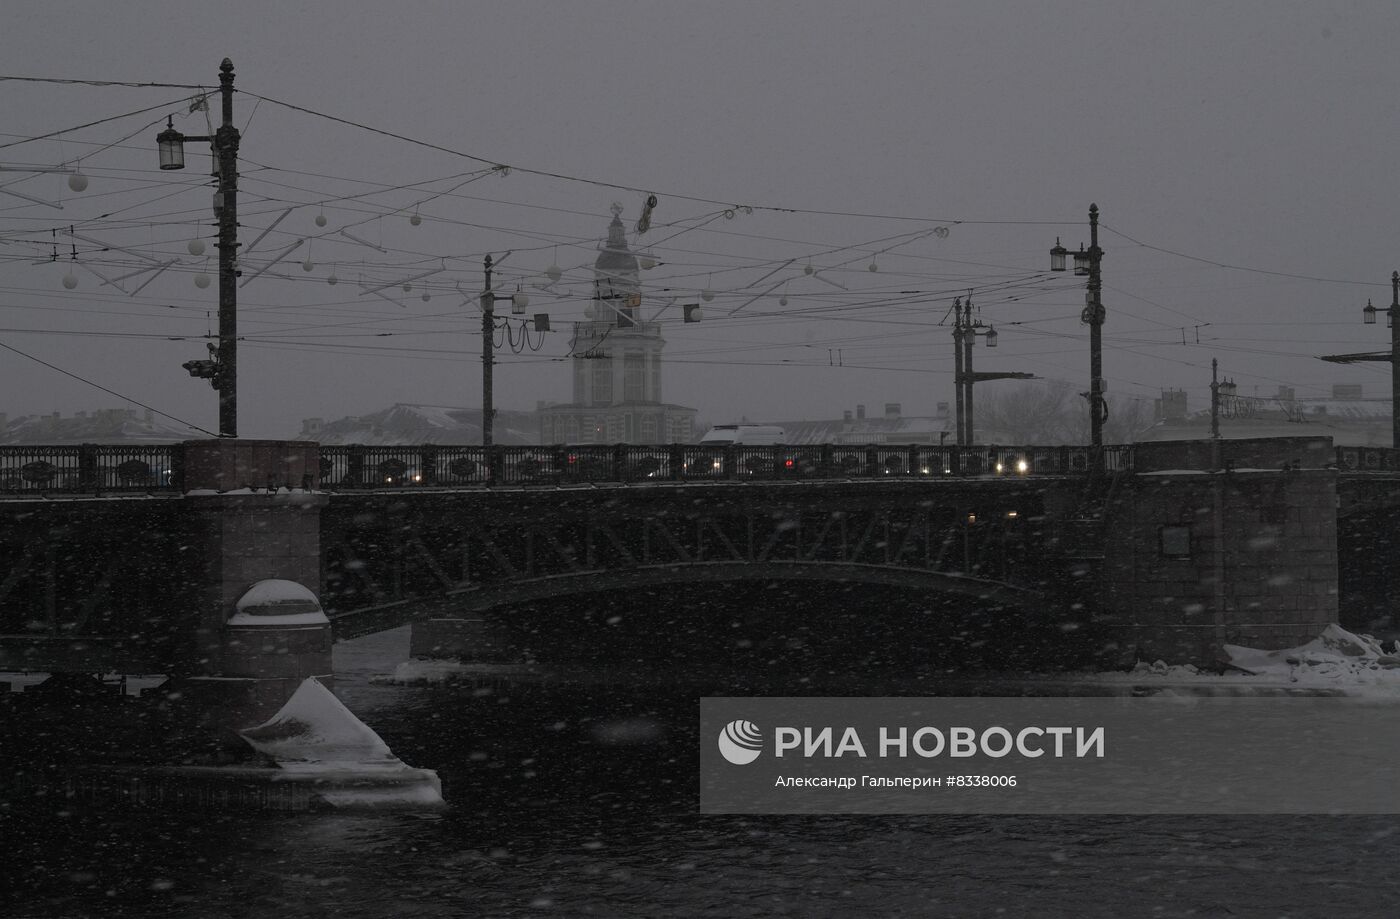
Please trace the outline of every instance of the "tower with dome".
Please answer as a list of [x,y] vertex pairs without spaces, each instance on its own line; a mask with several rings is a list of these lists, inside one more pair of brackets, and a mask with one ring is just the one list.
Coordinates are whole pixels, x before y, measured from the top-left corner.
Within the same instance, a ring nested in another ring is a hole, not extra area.
[[664,337],[654,315],[649,316],[637,257],[628,245],[620,204],[614,203],[606,241],[601,244],[595,261],[592,296],[582,321],[574,324],[571,346],[572,399],[569,403],[545,405],[539,409],[542,443],[617,443],[650,444],[691,442],[696,409],[667,403],[662,399]]

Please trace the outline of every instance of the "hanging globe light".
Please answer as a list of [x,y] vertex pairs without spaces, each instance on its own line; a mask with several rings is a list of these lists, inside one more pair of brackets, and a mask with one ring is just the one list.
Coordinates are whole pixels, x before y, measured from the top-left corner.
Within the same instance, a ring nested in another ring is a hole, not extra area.
[[210,276],[204,272],[198,272],[194,278],[194,283],[197,288],[203,289],[208,288],[211,282]]
[[326,280],[329,285],[334,286],[338,283],[338,279],[333,270],[327,277]]
[[71,190],[75,192],[83,192],[88,186],[88,178],[76,169],[68,178],[68,185]]
[[786,306],[788,303],[788,298],[785,294],[779,298],[779,304],[782,306]]
[[708,302],[714,300],[714,293],[711,289],[707,288],[702,291],[700,295],[702,299]]
[[551,283],[556,282],[562,277],[562,269],[556,264],[551,264],[546,270],[546,275],[549,279]]
[[402,285],[402,290],[406,293],[412,291],[412,284],[409,282],[404,282]]
[[302,270],[305,272],[311,272],[315,266],[313,261],[309,258],[302,262]]
[[431,300],[431,294],[426,290],[421,294],[421,299],[423,302],[427,302]]
[[187,250],[191,255],[198,256],[203,255],[206,250],[206,246],[203,240],[199,238],[193,238],[187,244]]
[[873,272],[871,273],[879,271],[876,261],[872,260],[868,267],[868,271]]
[[422,221],[421,217],[418,213],[414,213],[410,218],[409,222],[413,226],[417,226],[421,225]]
[[70,290],[75,288],[78,284],[78,280],[74,273],[71,270],[62,277],[62,283],[63,287]]
[[803,269],[805,275],[811,275],[815,272],[814,266],[809,262]]
[[325,227],[327,223],[327,218],[322,214],[318,214],[314,221],[317,227]]

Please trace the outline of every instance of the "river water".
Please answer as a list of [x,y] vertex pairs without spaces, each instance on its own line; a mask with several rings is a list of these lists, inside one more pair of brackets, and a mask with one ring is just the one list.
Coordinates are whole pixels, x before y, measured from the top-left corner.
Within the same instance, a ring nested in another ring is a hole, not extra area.
[[487,692],[439,686],[393,686],[370,682],[406,656],[407,636],[401,629],[337,647],[337,692],[407,763],[438,770],[450,809],[431,815],[112,812],[62,803],[1,809],[0,915],[44,917],[119,916],[245,917],[674,916],[1342,917],[1396,915],[1400,905],[1400,817],[750,817],[698,815],[695,691],[651,687]]

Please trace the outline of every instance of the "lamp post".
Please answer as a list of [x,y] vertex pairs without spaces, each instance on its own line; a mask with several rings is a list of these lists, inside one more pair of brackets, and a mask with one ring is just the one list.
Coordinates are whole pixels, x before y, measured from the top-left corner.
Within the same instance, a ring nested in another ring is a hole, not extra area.
[[237,437],[236,281],[237,277],[237,157],[240,135],[233,123],[232,103],[234,74],[232,62],[226,57],[220,65],[221,125],[213,136],[185,135],[173,128],[172,120],[167,118],[167,128],[156,136],[161,170],[180,170],[185,166],[183,145],[186,140],[211,142],[216,164],[216,191],[214,197],[214,212],[218,221],[219,277],[219,327],[217,348],[211,345],[212,359],[185,362],[183,366],[193,377],[209,379],[219,396],[219,436],[232,438]]
[[970,446],[974,441],[975,428],[973,402],[973,386],[977,382],[1007,379],[1034,379],[1034,374],[1021,372],[977,372],[973,370],[973,346],[978,335],[984,336],[988,348],[996,348],[998,334],[993,326],[983,326],[980,319],[973,320],[973,304],[970,296],[965,302],[958,298],[954,305],[955,376],[957,423],[957,444]]
[[[1103,426],[1107,418],[1107,405],[1104,398],[1104,381],[1102,375],[1102,328],[1106,315],[1101,299],[1101,267],[1102,251],[1098,243],[1098,207],[1091,203],[1089,214],[1091,240],[1089,250],[1082,248],[1073,254],[1075,274],[1088,277],[1085,309],[1081,312],[1081,321],[1090,325],[1090,389],[1087,394],[1090,410],[1091,440],[1091,469],[1101,472],[1103,463]],[[1052,271],[1065,271],[1068,252],[1057,240],[1056,244],[1050,251]]]
[[[1391,363],[1392,375],[1392,446],[1400,450],[1400,272],[1392,272],[1392,304],[1385,311],[1391,339],[1390,352],[1378,352],[1322,356],[1322,360],[1339,363],[1348,363],[1372,361],[1385,361]],[[1369,301],[1363,309],[1363,320],[1365,324],[1374,324],[1379,310]]]
[[514,294],[498,298],[493,289],[492,274],[495,263],[491,255],[487,254],[484,261],[484,289],[481,297],[482,321],[483,406],[482,413],[482,445],[488,448],[493,445],[494,410],[493,403],[493,379],[495,318],[494,305],[497,299],[511,300],[513,314],[522,314],[529,303],[529,296],[518,290]]

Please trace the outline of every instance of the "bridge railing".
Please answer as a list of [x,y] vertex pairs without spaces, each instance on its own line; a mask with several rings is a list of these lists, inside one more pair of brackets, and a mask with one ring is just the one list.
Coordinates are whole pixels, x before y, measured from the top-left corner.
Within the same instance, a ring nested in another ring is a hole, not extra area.
[[[921,444],[719,445],[642,445],[457,446],[453,445],[393,446],[322,445],[320,487],[326,489],[376,489],[425,486],[554,485],[683,481],[862,479],[885,477],[1012,476],[1043,474],[1087,474],[1091,469],[1091,448],[1075,446],[954,446]],[[1131,445],[1104,446],[1104,468],[1110,472],[1132,469]]]
[[181,490],[183,478],[183,447],[178,444],[150,445],[113,445],[78,444],[57,446],[0,446],[0,494],[20,494],[126,492],[177,492]]
[[1336,448],[1337,467],[1340,471],[1355,472],[1392,472],[1400,470],[1400,449],[1379,447],[1362,447],[1344,446]]

